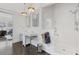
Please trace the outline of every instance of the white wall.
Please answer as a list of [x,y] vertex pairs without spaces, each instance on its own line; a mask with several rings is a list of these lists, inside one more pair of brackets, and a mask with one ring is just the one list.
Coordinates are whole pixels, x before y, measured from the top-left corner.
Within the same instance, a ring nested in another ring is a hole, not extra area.
[[20,15],[14,15],[13,18],[14,22],[13,20],[13,44],[15,42],[19,42],[20,40],[20,34],[25,31],[25,17]]
[[[51,39],[53,43],[50,44],[52,48],[54,45],[54,49],[56,53],[57,52],[60,54],[74,54],[78,52],[79,52],[79,45],[78,47],[79,43],[79,35],[78,37],[79,33],[79,32],[76,32],[74,28],[75,28],[74,25],[74,18],[71,12],[69,11],[74,9],[76,9],[74,8],[78,5],[76,4],[75,4],[71,3],[73,4],[69,3],[70,4],[67,3],[65,4],[57,4],[47,7],[43,8],[43,19],[44,21],[49,18],[53,20],[53,21],[56,20],[57,34],[58,34],[57,38],[53,35],[51,36],[54,36],[53,39]],[[48,50],[49,53],[53,54],[53,49],[48,46],[44,48],[48,49],[46,51]],[[43,25],[43,28],[46,26],[48,25]],[[52,27],[54,26],[51,27],[52,31],[50,32],[54,32],[53,31]],[[51,53],[50,51],[51,49]]]

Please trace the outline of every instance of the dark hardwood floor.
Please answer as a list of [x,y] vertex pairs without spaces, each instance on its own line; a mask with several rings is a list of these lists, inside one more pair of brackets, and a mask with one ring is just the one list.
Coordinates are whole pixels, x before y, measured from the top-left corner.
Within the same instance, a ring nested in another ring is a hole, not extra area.
[[40,52],[42,53],[37,52],[37,47],[34,46],[30,44],[26,45],[26,46],[25,48],[22,44],[22,42],[18,42],[13,44],[13,49],[12,47],[13,51],[13,55],[50,55],[44,51]]

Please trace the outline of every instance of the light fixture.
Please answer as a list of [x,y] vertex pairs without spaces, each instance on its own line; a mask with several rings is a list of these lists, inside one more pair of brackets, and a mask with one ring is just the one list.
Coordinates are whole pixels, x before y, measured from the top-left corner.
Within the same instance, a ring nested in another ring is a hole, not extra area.
[[27,12],[25,10],[26,4],[24,2],[24,11],[22,12],[21,13],[22,16],[27,16]]
[[35,8],[33,7],[28,7],[28,11],[30,12],[34,12],[35,10]]
[[[26,9],[26,4],[24,2],[24,11],[20,13],[22,14],[20,15],[26,16],[28,15],[26,14],[35,12],[35,9],[31,3],[30,6],[29,5]],[[26,12],[26,10],[27,10],[27,11]],[[27,12],[28,12],[28,13],[27,13]]]
[[21,15],[26,16],[27,16],[27,12],[21,12]]

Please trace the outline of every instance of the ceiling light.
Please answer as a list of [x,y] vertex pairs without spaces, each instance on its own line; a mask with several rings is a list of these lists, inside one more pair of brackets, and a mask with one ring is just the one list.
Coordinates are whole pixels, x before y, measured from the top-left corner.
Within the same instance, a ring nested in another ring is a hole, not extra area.
[[[35,12],[35,9],[32,4],[29,7],[26,8],[26,4],[24,3],[24,11],[23,12],[21,12],[21,15],[23,15],[23,16],[27,16],[27,14],[32,13],[32,12]],[[27,10],[27,12],[26,11]],[[28,13],[27,13],[28,12]]]
[[26,16],[27,16],[27,12],[21,12],[21,15]]
[[35,8],[33,7],[28,7],[28,11],[30,12],[34,12],[35,10]]

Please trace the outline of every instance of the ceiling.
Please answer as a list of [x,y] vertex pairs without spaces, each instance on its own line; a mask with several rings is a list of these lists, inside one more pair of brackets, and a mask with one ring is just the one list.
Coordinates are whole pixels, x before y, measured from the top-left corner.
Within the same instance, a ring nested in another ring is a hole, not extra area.
[[26,8],[31,5],[32,5],[36,8],[42,8],[46,6],[51,5],[51,3],[0,3],[0,9],[10,10],[11,11],[16,12],[20,13],[18,12],[23,12],[24,10],[24,8]]

